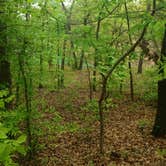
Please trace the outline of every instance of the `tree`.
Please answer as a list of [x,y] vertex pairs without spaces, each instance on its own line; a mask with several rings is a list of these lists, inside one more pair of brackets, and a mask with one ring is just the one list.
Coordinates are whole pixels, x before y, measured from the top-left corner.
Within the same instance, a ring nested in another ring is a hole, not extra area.
[[[104,108],[104,103],[106,100],[108,96],[107,95],[107,86],[109,78],[111,77],[114,71],[121,62],[133,52],[140,43],[142,40],[147,30],[148,26],[150,22],[146,22],[140,35],[133,45],[131,45],[131,46],[123,55],[118,58],[112,66],[105,74],[101,73],[102,77],[102,82],[101,93],[98,102],[99,111],[100,123],[100,137],[99,141],[100,149],[100,153],[103,154],[104,152],[104,147],[103,149],[104,143],[104,116],[103,112]],[[154,16],[156,9],[156,2],[157,1],[153,0],[153,9],[151,13],[151,16]]]
[[[166,135],[166,123],[165,119],[166,117],[166,104],[165,100],[166,96],[166,79],[165,79],[163,79],[158,82],[158,107],[155,122],[152,133],[155,137],[164,136]],[[165,25],[165,29],[163,38],[162,42],[161,51],[161,60],[159,68],[159,72],[162,76],[164,78],[165,70],[165,66],[166,50],[166,23]]]
[[5,8],[6,3],[5,1],[1,1],[0,3],[1,7],[0,16],[0,89],[3,89],[8,88],[10,92],[11,90],[11,77],[10,64],[8,55],[7,50],[7,25],[6,18],[7,20]]

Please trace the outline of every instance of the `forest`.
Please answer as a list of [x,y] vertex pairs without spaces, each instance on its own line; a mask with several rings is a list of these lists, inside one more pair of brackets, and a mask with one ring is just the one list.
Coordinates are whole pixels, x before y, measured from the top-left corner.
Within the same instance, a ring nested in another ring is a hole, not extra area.
[[131,166],[166,166],[166,161],[166,0],[161,0],[0,0],[0,166]]

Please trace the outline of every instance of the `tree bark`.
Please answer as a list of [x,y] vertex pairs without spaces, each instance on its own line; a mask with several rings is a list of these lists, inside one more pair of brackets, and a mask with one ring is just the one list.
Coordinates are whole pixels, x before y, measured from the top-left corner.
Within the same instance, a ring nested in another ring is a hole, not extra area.
[[[0,9],[0,90],[7,89],[9,92],[8,96],[4,97],[5,98],[9,96],[10,96],[11,92],[12,79],[11,76],[10,63],[8,58],[7,49],[7,27],[6,23],[5,18],[2,18],[6,15],[4,15],[5,11],[6,2],[3,0],[0,3],[1,8]],[[10,103],[5,102],[5,108],[8,109],[10,108]]]
[[[132,68],[131,57],[129,56],[128,64],[130,79],[130,92],[131,100],[134,101],[134,92],[133,77]],[[126,17],[128,29],[128,33],[129,39],[131,46],[133,45],[132,39],[130,33],[130,23],[128,13],[127,3],[125,1],[125,5]]]
[[[44,45],[44,39],[42,36],[41,41],[41,46],[40,61],[40,72],[39,77],[40,75],[39,80],[39,88],[43,88],[43,82],[42,84],[43,78],[43,51],[45,46]],[[46,9],[46,5],[47,5],[46,1],[45,1],[41,11],[41,16],[42,18],[45,14],[45,12],[44,12]],[[41,29],[42,27],[42,33],[44,33],[45,29],[45,22],[43,21],[45,21],[43,18],[41,19],[42,25]]]
[[166,79],[159,81],[158,84],[158,106],[155,122],[152,133],[155,137],[162,137],[166,135],[166,101],[165,103],[166,95]]
[[[166,135],[166,101],[165,103],[166,95],[166,79],[165,79],[158,81],[158,107],[155,122],[152,133],[155,137],[162,137]],[[166,23],[165,26],[165,30],[163,39],[162,43],[161,52],[161,62],[159,68],[159,73],[162,74],[162,75],[164,79],[165,70],[164,72],[164,67],[163,67],[166,56]]]
[[[63,2],[61,2],[62,7],[66,17],[65,32],[67,34],[69,34],[71,30],[71,18],[72,12],[75,2],[75,0],[73,0],[71,5],[69,9],[67,8]],[[78,67],[76,54],[74,50],[74,44],[71,38],[70,40],[70,44],[74,60],[74,68],[77,69]]]
[[79,67],[79,68],[77,69],[82,70],[84,61],[84,57],[85,53],[83,49],[81,52],[80,62]]
[[91,73],[88,63],[87,59],[85,57],[85,62],[87,67],[88,75],[89,91],[89,99],[92,100],[93,96],[93,92],[91,80]]
[[74,67],[72,68],[77,69],[78,67],[77,58],[76,54],[74,50],[74,44],[72,40],[70,42],[72,54],[73,54],[74,63]]
[[138,65],[138,69],[137,73],[140,74],[142,74],[143,68],[143,60],[144,58],[143,51],[140,55]]
[[[82,49],[81,54],[79,68],[77,69],[82,70],[84,61],[84,58],[85,54],[84,49]],[[89,16],[89,13],[87,13],[84,17],[83,24],[86,28],[87,25]],[[85,40],[87,35],[85,31],[83,34],[83,37]],[[86,9],[87,5],[87,1],[84,3],[86,3],[85,6]]]
[[139,45],[142,50],[142,53],[140,55],[138,64],[138,68],[137,73],[140,74],[141,74],[143,69],[143,66],[144,54],[145,56],[149,54],[149,50],[148,46],[149,44],[144,38],[140,43]]
[[63,50],[61,62],[61,72],[60,76],[61,74],[60,81],[60,87],[64,87],[64,76],[65,62],[66,50],[66,46],[67,42],[65,39],[63,45]]
[[[12,83],[10,67],[10,63],[8,59],[7,51],[6,46],[7,48],[7,39],[6,32],[7,30],[6,23],[0,20],[0,35],[1,33],[0,40],[0,89],[4,89],[8,88],[9,92],[11,92],[11,85]],[[0,17],[4,14],[2,13],[1,12]]]
[[161,56],[160,63],[161,61],[159,68],[159,74],[162,74],[164,77],[164,66],[163,66],[165,61],[166,55],[166,23],[165,25],[165,29],[164,36],[162,42],[161,52]]
[[[96,74],[97,72],[96,71],[98,63],[98,58],[97,53],[98,55],[98,50],[99,49],[95,48],[94,63],[93,78],[93,91],[96,91]],[[100,40],[99,39],[100,26],[101,22],[100,18],[100,14],[99,12],[99,16],[97,24],[96,33],[96,41]]]
[[31,106],[30,108],[31,104],[30,101],[29,92],[28,83],[26,75],[24,68],[24,63],[25,65],[24,58],[25,54],[25,50],[27,46],[27,43],[24,37],[23,47],[21,53],[19,53],[18,59],[19,63],[20,71],[21,72],[24,84],[24,91],[25,105],[27,114],[26,117],[26,125],[27,141],[27,146],[31,147],[30,148],[29,152],[28,150],[27,158],[30,159],[31,159],[32,155],[31,150],[32,152],[32,140],[31,127],[30,122]]

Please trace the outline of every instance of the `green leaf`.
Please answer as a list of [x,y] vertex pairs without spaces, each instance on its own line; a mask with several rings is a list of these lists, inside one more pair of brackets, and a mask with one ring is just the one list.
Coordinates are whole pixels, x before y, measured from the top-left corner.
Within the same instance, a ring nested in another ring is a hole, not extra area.
[[5,97],[9,94],[8,90],[0,90],[0,98]]
[[4,143],[0,143],[0,148],[1,146],[0,151],[0,161],[3,162],[7,161],[9,159],[9,155],[11,151],[10,146],[10,145]]
[[7,103],[10,103],[15,97],[16,96],[12,95],[10,96],[3,100]]
[[0,109],[4,109],[5,108],[5,104],[3,100],[1,98],[0,103]]
[[16,151],[23,155],[26,155],[26,148],[24,146],[20,145],[16,147]]
[[16,141],[18,144],[21,144],[25,142],[26,140],[26,135],[22,134],[24,135],[22,135],[19,137],[18,138]]
[[9,129],[5,127],[4,127],[2,123],[0,123],[0,139],[6,139],[7,137],[7,135],[6,135],[9,131]]

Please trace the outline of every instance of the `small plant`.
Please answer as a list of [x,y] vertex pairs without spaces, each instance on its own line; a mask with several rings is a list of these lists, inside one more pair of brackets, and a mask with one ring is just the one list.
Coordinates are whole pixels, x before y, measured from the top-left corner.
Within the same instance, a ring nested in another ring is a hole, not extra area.
[[5,110],[6,105],[10,103],[12,100],[13,102],[14,96],[15,95],[9,95],[9,91],[6,89],[2,90],[0,90],[0,110]]
[[122,151],[121,153],[121,157],[125,160],[127,160],[129,156],[129,155],[128,151]]
[[148,127],[149,125],[149,121],[145,119],[142,119],[138,121],[138,127],[141,132],[144,132],[144,129]]
[[94,163],[91,159],[88,163],[88,166],[94,166]]
[[160,158],[164,159],[166,156],[166,149],[159,149],[157,150],[157,154]]
[[[94,99],[90,101],[86,104],[87,105],[83,107],[82,110],[84,110],[86,112],[92,113],[92,116],[95,116],[93,118],[97,119],[98,121],[99,117],[99,113],[98,104],[97,100]],[[93,117],[89,117],[89,114],[87,118],[91,120],[93,119],[91,118]]]
[[145,92],[144,97],[143,97],[145,101],[156,101],[157,99],[157,95],[156,91],[152,91],[150,92]]
[[17,165],[12,159],[13,155],[14,157],[15,152],[17,152],[24,155],[26,154],[26,150],[23,144],[26,140],[26,135],[23,134],[18,127],[18,125],[21,119],[21,115],[20,113],[19,115],[17,110],[10,111],[5,109],[7,108],[4,106],[13,100],[13,96],[9,96],[9,94],[7,90],[1,90],[0,93],[0,135],[0,165],[9,166],[9,165],[12,166]]
[[112,98],[107,98],[105,101],[104,106],[105,104],[105,111],[109,111],[110,108],[116,108],[117,106],[117,105],[113,103]]
[[26,150],[23,144],[26,140],[26,136],[23,134],[19,134],[21,135],[16,138],[10,139],[8,135],[9,131],[10,133],[10,128],[5,127],[1,122],[0,125],[0,148],[1,146],[0,151],[0,163],[4,165],[4,166],[8,166],[10,165],[12,166],[17,165],[12,159],[13,155],[14,157],[15,152],[17,152],[23,155],[27,154],[26,153]]

